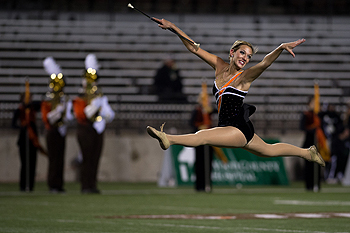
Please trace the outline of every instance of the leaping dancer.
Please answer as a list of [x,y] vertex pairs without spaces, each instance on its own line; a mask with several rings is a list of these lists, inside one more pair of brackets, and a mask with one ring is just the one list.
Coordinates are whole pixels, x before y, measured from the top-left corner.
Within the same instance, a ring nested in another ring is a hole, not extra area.
[[265,157],[274,157],[291,156],[300,157],[318,164],[325,167],[325,163],[314,145],[307,149],[300,148],[290,144],[285,143],[267,144],[254,132],[254,126],[248,118],[255,112],[256,108],[243,102],[253,81],[257,79],[281,54],[285,50],[295,57],[293,50],[295,47],[305,42],[305,38],[295,41],[281,44],[275,49],[264,57],[262,61],[246,70],[242,70],[250,61],[256,50],[249,42],[238,40],[234,43],[229,51],[229,64],[221,58],[204,50],[198,46],[195,46],[193,41],[181,30],[173,23],[164,19],[158,19],[153,17],[152,20],[159,23],[160,28],[171,31],[177,34],[187,49],[192,53],[196,55],[212,67],[215,71],[215,77],[213,91],[218,106],[219,116],[218,127],[200,130],[194,134],[172,135],[163,132],[164,123],[159,131],[152,127],[148,126],[147,131],[150,136],[158,140],[162,149],[166,150],[172,145],[180,145],[188,147],[196,147],[202,145],[210,145],[219,147],[236,148],[242,148],[258,156]]

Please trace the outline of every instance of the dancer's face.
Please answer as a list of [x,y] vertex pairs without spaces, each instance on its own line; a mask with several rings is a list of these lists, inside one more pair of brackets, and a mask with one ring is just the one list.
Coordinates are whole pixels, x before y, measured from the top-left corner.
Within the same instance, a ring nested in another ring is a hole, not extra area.
[[251,48],[249,46],[245,45],[241,45],[236,51],[232,50],[230,52],[231,56],[233,56],[233,61],[235,66],[241,69],[249,62],[251,58],[253,53]]

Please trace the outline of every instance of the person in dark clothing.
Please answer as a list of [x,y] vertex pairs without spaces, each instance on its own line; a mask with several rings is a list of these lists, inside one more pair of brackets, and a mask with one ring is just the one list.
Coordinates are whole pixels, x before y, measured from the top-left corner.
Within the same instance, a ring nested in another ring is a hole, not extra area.
[[177,69],[175,61],[172,59],[166,59],[161,67],[157,71],[154,77],[154,93],[159,96],[159,102],[185,102],[187,101],[186,97],[183,93],[183,89],[182,78],[178,69]]
[[[195,187],[197,191],[204,191],[208,192],[211,191],[211,177],[213,154],[214,152],[212,147],[208,145],[203,145],[195,147],[196,153],[196,158],[194,166],[196,177]],[[202,87],[202,92],[199,97],[198,102],[193,112],[191,117],[190,124],[195,132],[200,131],[198,130],[208,129],[212,127],[212,120],[211,116],[213,112],[213,108],[210,105],[207,93],[205,93],[206,89],[206,84],[204,89]]]
[[[300,123],[300,129],[305,132],[304,141],[302,147],[310,147],[316,143],[316,128],[318,127],[317,118],[318,117],[314,111],[315,102],[314,97],[310,97],[308,101],[308,111],[303,112]],[[309,161],[305,160],[304,173],[305,186],[308,191],[318,191],[321,186],[321,171],[319,167],[315,167],[314,163]]]
[[329,104],[326,111],[320,113],[320,117],[322,121],[322,128],[329,142],[331,151],[331,161],[327,164],[325,178],[327,183],[335,183],[339,181],[342,177],[345,171],[343,164],[346,164],[346,160],[348,151],[346,147],[346,140],[348,136],[349,132],[345,127],[341,118],[339,114],[335,111],[335,105]]
[[38,135],[36,123],[36,115],[40,110],[40,101],[31,101],[31,95],[29,92],[29,83],[27,80],[26,87],[26,93],[22,93],[20,96],[20,103],[18,108],[14,112],[12,120],[12,127],[20,130],[18,139],[17,144],[19,148],[20,160],[21,164],[20,171],[20,191],[30,192],[34,190],[36,167],[37,159],[37,151],[38,149],[45,154],[45,152],[39,143],[38,139]]

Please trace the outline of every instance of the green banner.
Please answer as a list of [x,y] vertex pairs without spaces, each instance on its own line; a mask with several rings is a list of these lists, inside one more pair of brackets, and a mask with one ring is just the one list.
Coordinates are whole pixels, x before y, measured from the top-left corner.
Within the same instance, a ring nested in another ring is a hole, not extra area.
[[[289,183],[282,157],[268,158],[258,157],[243,149],[238,148],[234,149],[223,148],[222,149],[228,160],[228,162],[224,163],[215,156],[212,163],[212,170],[211,177],[213,185],[235,185],[239,184],[246,185],[288,185]],[[195,161],[195,149],[176,145],[172,145],[170,149],[172,154],[174,168],[176,175],[176,180],[178,185],[193,185],[195,180],[195,175],[193,169]],[[279,142],[276,140],[266,140],[267,143],[274,143]]]

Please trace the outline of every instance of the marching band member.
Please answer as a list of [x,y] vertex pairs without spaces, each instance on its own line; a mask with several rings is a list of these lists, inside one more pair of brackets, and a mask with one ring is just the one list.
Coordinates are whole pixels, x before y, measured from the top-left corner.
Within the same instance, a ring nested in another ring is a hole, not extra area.
[[47,57],[43,62],[45,70],[50,76],[49,89],[50,91],[46,93],[46,100],[42,101],[41,107],[42,117],[46,130],[46,140],[49,160],[48,173],[48,178],[47,182],[50,192],[57,193],[66,192],[63,188],[64,184],[63,176],[64,168],[65,141],[67,129],[67,123],[73,119],[72,106],[72,101],[64,94],[63,89],[65,85],[64,77],[60,67],[52,57]]
[[108,102],[107,96],[103,96],[100,90],[97,86],[98,72],[99,66],[95,54],[88,54],[85,60],[85,67],[86,69],[83,78],[83,93],[73,101],[73,105],[74,113],[78,123],[77,130],[77,136],[79,145],[82,153],[83,159],[81,167],[81,189],[82,193],[101,193],[97,188],[97,174],[100,156],[102,151],[104,131],[107,123],[111,122],[114,118],[115,114]]
[[[195,161],[194,168],[196,176],[195,187],[196,191],[204,191],[208,192],[211,191],[212,184],[211,180],[211,176],[213,155],[213,148],[207,145],[202,145],[195,147]],[[202,84],[202,92],[199,94],[198,103],[195,107],[190,120],[191,125],[195,132],[200,130],[212,128],[212,114],[214,110],[211,105],[208,97],[207,90],[207,85],[204,81]]]
[[30,192],[34,190],[35,177],[37,156],[37,149],[45,155],[47,155],[46,151],[42,147],[39,142],[37,129],[36,122],[36,115],[40,110],[40,101],[32,101],[32,96],[30,92],[29,83],[26,79],[25,89],[25,93],[21,93],[20,98],[20,103],[18,108],[14,112],[12,120],[12,128],[20,128],[20,131],[17,143],[19,150],[21,166],[20,171],[20,191]]

